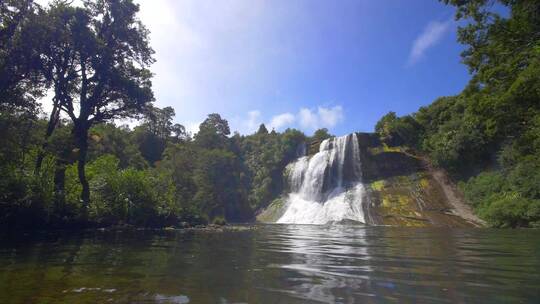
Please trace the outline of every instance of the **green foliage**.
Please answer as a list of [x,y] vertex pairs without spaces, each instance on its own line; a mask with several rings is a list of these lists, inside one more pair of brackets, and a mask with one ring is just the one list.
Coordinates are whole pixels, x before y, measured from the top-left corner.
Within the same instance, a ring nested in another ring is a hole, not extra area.
[[246,167],[247,187],[249,190],[249,204],[254,210],[266,206],[281,194],[284,188],[283,173],[287,164],[298,156],[299,147],[306,142],[306,137],[302,132],[292,129],[288,129],[283,133],[262,133],[258,132],[252,135],[244,137],[240,139],[240,151]]
[[97,222],[108,224],[121,222],[141,226],[155,226],[165,222],[169,216],[177,215],[179,211],[172,201],[172,193],[158,191],[161,180],[148,171],[129,168],[121,170],[118,166],[119,160],[111,155],[105,155],[88,164],[88,174],[94,199],[90,207],[90,215]]
[[162,109],[152,106],[148,106],[145,111],[144,121],[141,125],[136,127],[133,134],[134,140],[137,144],[142,155],[151,165],[155,165],[161,159],[168,142],[173,142],[177,143],[190,140],[190,138],[185,129],[185,127],[179,124],[174,124],[173,121],[175,114],[174,109],[167,107]]
[[[173,123],[175,112],[170,106],[162,109],[152,106],[151,74],[147,67],[154,62],[146,28],[136,19],[139,7],[130,0],[107,0],[85,1],[79,6],[67,1],[55,1],[43,8],[29,0],[15,1],[0,2],[0,139],[0,205],[2,224],[25,223],[20,226],[64,225],[68,224],[93,225],[131,224],[139,226],[156,226],[175,225],[185,221],[195,225],[211,221],[244,221],[252,219],[254,211],[276,197],[283,190],[282,175],[287,163],[298,156],[298,149],[305,141],[305,135],[294,129],[280,134],[261,125],[257,134],[245,138],[237,134],[231,137],[228,122],[218,114],[210,114],[200,127],[193,140],[182,125]],[[48,120],[39,117],[40,111],[35,102],[48,87],[53,90],[52,110]],[[143,123],[131,131],[128,127],[118,127],[110,122],[119,118],[143,118]],[[328,132],[321,129],[317,136],[326,137]],[[63,121],[60,112],[69,120]]]
[[[494,226],[501,227],[535,226],[538,222],[538,201],[540,197],[540,160],[540,55],[538,51],[540,44],[540,1],[527,1],[443,0],[447,3],[456,7],[456,19],[466,20],[458,30],[458,40],[466,46],[462,54],[463,62],[470,68],[472,79],[462,93],[456,96],[442,97],[410,116],[398,117],[393,111],[386,115],[377,123],[376,130],[383,141],[394,144],[407,145],[429,155],[434,164],[446,169],[458,180],[465,195],[481,216]],[[508,8],[510,13],[507,18],[498,15],[491,2],[496,2]]]
[[376,123],[375,129],[381,138],[383,142],[387,143],[388,145],[395,146],[406,144],[414,147],[418,145],[419,137],[422,131],[421,125],[411,116],[397,117],[396,112],[390,112],[384,116]]
[[[47,46],[39,50],[39,59],[45,79],[51,84],[54,94],[52,101],[53,113],[64,112],[73,124],[74,143],[78,150],[78,175],[81,185],[81,199],[86,210],[90,202],[90,188],[85,170],[87,158],[89,130],[94,125],[115,119],[139,117],[147,105],[154,100],[151,84],[151,73],[148,68],[154,62],[153,51],[149,45],[148,32],[142,23],[137,20],[137,14],[139,7],[130,0],[121,1],[113,0],[98,0],[94,1],[83,1],[79,7],[64,1],[54,1],[43,11],[42,16],[36,23],[38,27],[45,29],[44,36]],[[50,126],[54,125],[52,114]]]
[[504,195],[499,197],[495,196],[492,197],[493,200],[489,207],[480,210],[480,214],[493,226],[503,228],[528,227],[540,227],[540,200],[532,200],[517,196],[518,195]]
[[52,197],[52,186],[51,179],[46,176],[38,178],[31,174],[27,174],[16,169],[3,167],[0,174],[0,222],[7,225],[19,226],[34,223],[32,222],[43,223],[49,220],[54,207]]
[[194,171],[194,180],[197,190],[193,199],[203,213],[208,215],[210,219],[220,216],[225,216],[233,214],[233,210],[240,202],[238,195],[238,191],[239,177],[235,168],[235,155],[228,151],[214,149],[209,150],[203,150],[199,152],[197,159],[197,165]]
[[222,226],[227,224],[226,220],[222,217],[217,217],[213,219],[212,224]]
[[149,166],[141,152],[146,150],[145,149],[137,146],[137,131],[131,132],[127,126],[116,127],[114,124],[100,124],[91,129],[89,155],[89,159],[92,160],[104,154],[111,154],[119,159],[119,166],[122,168],[133,167],[139,169],[143,169]]
[[461,182],[459,185],[461,189],[464,193],[468,201],[472,203],[474,207],[480,207],[490,203],[490,197],[495,193],[504,192],[506,189],[506,181],[503,175],[499,172],[484,172],[472,178],[467,182]]
[[265,125],[263,124],[261,124],[258,129],[257,134],[267,134],[268,132],[268,131]]
[[333,137],[334,136],[329,133],[327,128],[322,128],[317,130],[316,130],[311,138],[312,141],[315,142],[321,142],[325,140],[326,139]]
[[195,142],[199,147],[207,149],[227,149],[228,140],[227,136],[230,134],[230,130],[227,120],[222,119],[220,115],[216,113],[208,114],[208,118],[200,124],[199,128],[199,132],[195,136]]
[[5,0],[0,2],[0,106],[11,106],[20,108],[33,109],[37,108],[36,99],[43,96],[48,83],[45,79],[40,58],[41,52],[47,41],[44,34],[44,28],[38,24],[42,13],[38,5],[31,0]]

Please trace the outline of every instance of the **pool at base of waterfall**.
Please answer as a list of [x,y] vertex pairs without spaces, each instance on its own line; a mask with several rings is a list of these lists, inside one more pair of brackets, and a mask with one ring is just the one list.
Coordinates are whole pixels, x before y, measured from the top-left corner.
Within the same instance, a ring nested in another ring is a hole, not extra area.
[[487,229],[414,228],[348,225],[305,225],[271,224],[254,226],[249,229],[233,229],[216,232],[191,230],[89,231],[82,233],[45,233],[23,234],[0,238],[0,303],[490,303],[538,303],[540,280],[540,230],[524,229],[505,230]]
[[348,189],[335,189],[335,193],[330,193],[328,198],[323,202],[318,202],[304,199],[301,194],[295,193],[288,194],[287,202],[291,205],[287,207],[285,212],[276,223],[314,224],[325,224],[331,222],[338,222],[346,220],[356,221],[362,223],[366,223],[362,204],[363,196],[365,192],[363,184],[360,183]]

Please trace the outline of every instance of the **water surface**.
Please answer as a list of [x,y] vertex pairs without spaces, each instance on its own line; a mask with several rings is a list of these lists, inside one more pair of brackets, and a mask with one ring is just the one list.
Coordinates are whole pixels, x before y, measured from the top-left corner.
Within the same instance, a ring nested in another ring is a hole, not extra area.
[[243,231],[214,232],[192,231],[95,231],[76,234],[48,233],[2,237],[0,241],[0,303],[305,303],[538,303],[540,299],[540,230],[452,229],[298,225],[266,225]]

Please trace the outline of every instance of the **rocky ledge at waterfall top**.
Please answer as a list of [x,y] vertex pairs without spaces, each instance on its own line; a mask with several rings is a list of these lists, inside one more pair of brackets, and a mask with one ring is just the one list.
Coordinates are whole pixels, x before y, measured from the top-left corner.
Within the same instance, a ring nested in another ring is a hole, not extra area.
[[258,214],[257,221],[269,223],[320,224],[351,222],[369,225],[462,227],[483,226],[483,222],[474,215],[457,190],[455,186],[446,176],[443,171],[434,169],[427,161],[410,153],[404,147],[389,147],[379,141],[375,134],[367,133],[355,133],[344,136],[328,139],[320,143],[314,143],[308,148],[309,155],[300,157],[294,162],[288,165],[284,176],[288,186],[286,191]]

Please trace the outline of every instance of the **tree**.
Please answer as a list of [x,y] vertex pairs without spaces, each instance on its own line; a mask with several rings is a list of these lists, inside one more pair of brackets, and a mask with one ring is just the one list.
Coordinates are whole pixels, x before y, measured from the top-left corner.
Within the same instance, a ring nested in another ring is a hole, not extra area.
[[176,142],[181,142],[190,141],[191,139],[186,129],[183,125],[177,123],[172,126],[171,131],[172,139]]
[[164,140],[166,140],[171,134],[173,125],[172,121],[175,115],[175,110],[171,107],[166,107],[162,109],[149,105],[151,106],[147,107],[144,119],[144,125],[147,131]]
[[375,130],[383,140],[385,140],[391,137],[391,127],[395,122],[398,118],[395,112],[391,111],[386,114],[376,123]]
[[40,51],[43,41],[43,28],[37,25],[37,21],[41,12],[40,8],[30,0],[6,0],[0,2],[0,105],[4,106],[8,104],[13,106],[26,107],[35,107],[35,99],[42,96],[46,87],[46,83],[41,72],[41,66]]
[[229,151],[218,149],[200,150],[197,159],[197,165],[194,171],[193,177],[197,190],[193,199],[200,209],[205,214],[212,220],[219,217],[223,217],[228,221],[240,221],[245,220],[251,217],[250,211],[245,194],[245,190],[241,186],[241,180],[238,160],[236,156]]
[[398,118],[395,112],[389,112],[378,121],[375,128],[376,131],[384,142],[390,145],[407,145],[415,148],[418,145],[419,139],[422,133],[422,126],[418,123],[416,119],[408,115]]
[[238,138],[240,143],[239,154],[246,168],[241,171],[245,173],[245,180],[242,181],[243,187],[249,191],[248,199],[250,204],[253,209],[257,209],[266,206],[280,195],[284,188],[286,182],[283,178],[283,173],[286,166],[294,159],[298,156],[298,147],[302,146],[306,141],[306,137],[302,132],[292,129],[288,129],[283,133],[272,132],[268,134],[258,133],[240,138]]
[[140,169],[144,169],[148,167],[148,163],[144,159],[134,138],[133,134],[127,125],[117,127],[114,124],[106,123],[95,126],[90,131],[91,137],[89,152],[89,160],[92,160],[106,154],[111,154],[118,158],[119,162],[119,167],[123,169],[129,167]]
[[44,55],[50,76],[54,81],[55,98],[59,108],[67,114],[73,123],[73,134],[78,151],[78,176],[82,186],[81,197],[84,207],[88,206],[90,199],[90,189],[85,173],[86,158],[88,150],[88,131],[94,124],[119,118],[138,117],[148,103],[153,101],[153,94],[151,88],[151,74],[147,67],[154,61],[152,57],[153,51],[148,44],[148,31],[136,17],[139,7],[130,0],[96,0],[98,1],[83,1],[83,7],[74,7],[62,2],[56,2],[48,10],[49,19],[48,23],[53,29],[50,33],[50,47]]
[[173,108],[167,107],[162,109],[152,106],[145,108],[144,123],[135,128],[135,140],[138,144],[141,152],[144,157],[149,163],[153,165],[161,159],[164,150],[169,142],[179,143],[180,142],[189,140],[189,137],[183,125],[177,124],[173,124],[175,113]]
[[[487,135],[495,141],[519,134],[528,127],[529,122],[540,109],[540,92],[534,88],[540,87],[540,13],[540,2],[527,0],[510,1],[506,0],[491,1],[483,0],[443,0],[447,4],[451,4],[457,8],[456,19],[469,21],[458,29],[458,40],[467,47],[462,53],[463,62],[468,65],[473,77],[464,93],[470,98],[471,108],[477,116],[482,116],[483,126]],[[495,2],[508,8],[509,14],[508,18],[502,17],[495,9]]]
[[257,134],[268,134],[268,131],[265,125],[263,124],[261,124],[258,129]]
[[228,142],[228,136],[230,133],[230,129],[227,120],[221,118],[220,114],[214,113],[213,114],[209,114],[207,119],[201,123],[199,127],[199,132],[195,136],[195,143],[199,146],[208,149],[220,149],[227,148]]
[[322,128],[315,131],[312,137],[312,141],[317,142],[321,142],[333,136],[333,135],[329,133],[327,128]]

